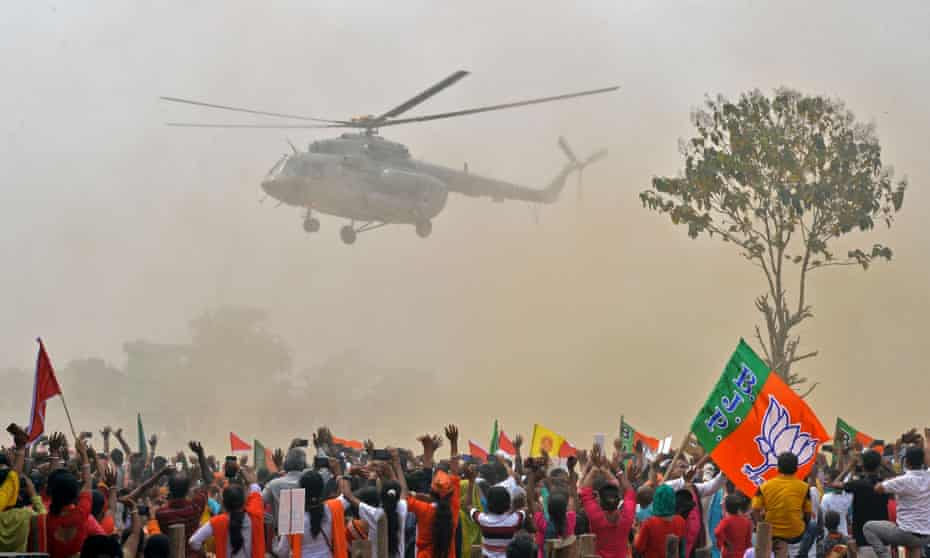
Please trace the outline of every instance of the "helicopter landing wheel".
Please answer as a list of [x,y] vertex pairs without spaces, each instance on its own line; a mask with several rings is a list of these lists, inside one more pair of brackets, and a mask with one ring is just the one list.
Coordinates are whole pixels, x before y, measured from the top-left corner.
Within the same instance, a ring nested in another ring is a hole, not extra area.
[[432,223],[428,220],[424,220],[416,223],[415,227],[417,235],[422,238],[426,238],[431,234],[432,230]]
[[341,228],[340,233],[341,240],[346,244],[349,245],[353,244],[356,240],[357,234],[354,228],[350,225],[346,225]]
[[320,221],[316,218],[311,217],[304,220],[303,225],[304,230],[308,233],[315,233],[319,231],[321,227]]

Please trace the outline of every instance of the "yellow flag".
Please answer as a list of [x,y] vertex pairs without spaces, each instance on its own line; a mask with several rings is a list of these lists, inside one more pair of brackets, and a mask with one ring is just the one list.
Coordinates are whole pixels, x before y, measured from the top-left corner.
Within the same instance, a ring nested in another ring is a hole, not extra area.
[[544,449],[550,457],[559,458],[559,452],[565,440],[564,438],[553,431],[535,423],[533,432],[532,441],[530,449],[530,457],[541,457]]

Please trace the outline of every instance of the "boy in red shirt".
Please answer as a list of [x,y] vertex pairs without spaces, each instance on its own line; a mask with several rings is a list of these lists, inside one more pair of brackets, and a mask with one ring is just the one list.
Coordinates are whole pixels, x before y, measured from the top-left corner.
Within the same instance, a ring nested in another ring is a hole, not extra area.
[[717,543],[721,551],[722,558],[742,558],[746,550],[752,546],[752,521],[741,512],[741,508],[744,502],[744,498],[736,494],[729,494],[724,501],[726,517],[719,523],[714,532]]

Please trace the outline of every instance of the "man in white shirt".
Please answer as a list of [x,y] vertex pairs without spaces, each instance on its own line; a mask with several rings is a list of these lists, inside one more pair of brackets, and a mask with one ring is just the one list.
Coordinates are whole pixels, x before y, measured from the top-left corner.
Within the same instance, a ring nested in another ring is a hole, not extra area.
[[842,490],[830,487],[826,489],[826,493],[820,503],[820,507],[822,514],[832,510],[840,515],[840,522],[838,530],[843,536],[850,536],[848,521],[849,512],[852,505],[853,495]]
[[879,558],[891,558],[887,544],[909,547],[922,547],[930,543],[930,473],[925,468],[925,452],[923,448],[914,446],[907,449],[904,462],[905,474],[880,483],[875,488],[876,493],[895,493],[897,504],[897,524],[886,521],[871,521],[865,524],[863,531],[866,538]]

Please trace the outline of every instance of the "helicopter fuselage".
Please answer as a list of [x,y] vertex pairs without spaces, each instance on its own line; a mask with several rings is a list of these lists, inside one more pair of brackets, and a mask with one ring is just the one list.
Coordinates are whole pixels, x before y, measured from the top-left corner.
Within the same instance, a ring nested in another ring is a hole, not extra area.
[[288,205],[303,207],[322,213],[358,221],[406,224],[417,224],[432,219],[440,213],[445,206],[449,191],[442,181],[428,174],[417,170],[415,164],[397,165],[375,161],[361,155],[335,155],[308,152],[291,155],[279,163],[262,185],[263,190],[270,196]]

